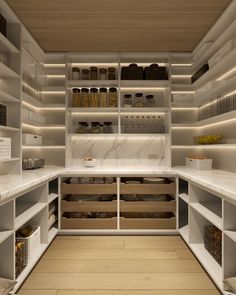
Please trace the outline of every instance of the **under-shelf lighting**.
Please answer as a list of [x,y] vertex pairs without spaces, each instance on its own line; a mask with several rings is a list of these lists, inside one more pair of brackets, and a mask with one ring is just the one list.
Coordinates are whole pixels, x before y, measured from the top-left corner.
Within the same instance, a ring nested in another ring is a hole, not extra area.
[[121,87],[119,88],[123,91],[136,91],[140,90],[149,91],[155,91],[159,90],[163,91],[166,90],[166,87],[137,87],[133,86],[135,87]]
[[65,107],[38,107],[31,104],[27,102],[23,101],[22,100],[22,105],[32,109],[36,111],[44,111],[42,110],[51,111],[64,111],[65,109]]
[[75,66],[88,67],[94,66],[101,67],[118,67],[118,62],[116,63],[72,63],[71,66]]
[[[137,62],[135,63],[139,66],[145,66],[143,67],[148,66],[150,66],[152,64],[158,64],[158,66],[167,66],[167,63],[152,62],[148,63]],[[124,62],[126,63],[122,62],[121,65],[122,66],[130,66],[128,65],[132,64],[132,62],[128,63]]]
[[171,91],[172,94],[195,94],[195,91],[188,91],[182,90],[184,91]]
[[67,91],[42,91],[42,94],[64,94],[65,96],[66,92]]
[[39,129],[52,129],[59,130],[63,130],[67,127],[63,126],[37,126],[25,123],[22,123],[22,127],[28,128]]
[[46,75],[47,78],[61,78],[62,79],[66,77],[66,75]]
[[198,107],[172,107],[171,109],[175,111],[183,111],[194,110],[198,110]]
[[194,64],[190,63],[185,63],[187,64],[181,63],[183,64],[179,63],[181,64],[176,63],[172,63],[171,66],[174,67],[190,67]]
[[190,78],[193,76],[191,75],[171,75],[171,78]]
[[236,67],[233,67],[233,68],[218,78],[216,81],[221,81],[228,77],[234,73],[236,72]]
[[27,102],[23,101],[22,100],[22,105],[28,108],[30,108],[34,110],[35,111],[39,111],[38,107],[35,106]]
[[72,115],[76,115],[77,117],[77,115],[81,116],[85,115],[86,117],[86,115],[95,116],[95,115],[98,116],[102,116],[106,115],[107,116],[111,116],[118,115],[118,112],[101,112],[97,113],[93,112],[82,112],[72,111],[71,113]]
[[[195,129],[202,129],[216,126],[220,125],[224,125],[236,122],[236,117],[235,119],[231,119],[225,120],[218,122],[207,124],[206,124],[202,126],[192,125],[194,126],[173,126],[172,129],[192,129],[190,128]],[[196,124],[198,123],[193,123]],[[201,121],[200,122],[201,124]]]
[[45,65],[44,63],[44,68],[65,68],[66,66],[67,65],[62,63],[54,64],[46,63]]
[[230,149],[234,149],[236,148],[236,144],[216,144],[210,145],[211,144],[207,145],[194,145],[190,146],[186,145],[172,145],[172,148],[175,149],[196,149],[194,148],[199,149],[199,148],[202,149],[226,149],[224,148]]
[[27,149],[65,149],[65,146],[53,146],[49,145],[51,146],[22,146],[22,148]]
[[70,134],[71,139],[76,140],[109,140],[111,139],[122,140],[125,138],[127,138],[135,140],[140,139],[140,140],[147,139],[147,137],[152,140],[163,140],[161,139],[167,135],[167,134],[124,134],[119,134],[115,133],[113,134]]

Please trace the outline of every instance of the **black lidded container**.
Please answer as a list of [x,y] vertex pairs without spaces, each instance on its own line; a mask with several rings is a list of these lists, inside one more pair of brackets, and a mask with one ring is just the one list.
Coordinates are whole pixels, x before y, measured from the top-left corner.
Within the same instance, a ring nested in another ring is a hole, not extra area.
[[0,125],[2,126],[6,126],[7,122],[7,109],[5,105],[0,104]]
[[2,33],[6,38],[7,34],[7,22],[5,18],[0,14],[0,33]]
[[144,72],[144,80],[168,80],[168,76],[167,69],[166,67],[161,67],[157,64],[152,64],[148,67],[145,67]]
[[209,70],[209,64],[207,63],[208,64],[204,64],[191,78],[191,83],[193,84],[195,82],[204,74]]
[[121,78],[123,80],[143,80],[143,67],[141,67],[136,64],[131,64],[127,67],[122,67]]

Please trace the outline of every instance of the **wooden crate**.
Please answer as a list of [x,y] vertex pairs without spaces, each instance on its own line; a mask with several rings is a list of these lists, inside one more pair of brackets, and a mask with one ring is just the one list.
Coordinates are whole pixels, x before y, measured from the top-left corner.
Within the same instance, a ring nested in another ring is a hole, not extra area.
[[61,193],[64,194],[88,194],[86,195],[93,194],[117,194],[117,185],[116,183],[108,184],[70,184],[62,183],[61,186]]

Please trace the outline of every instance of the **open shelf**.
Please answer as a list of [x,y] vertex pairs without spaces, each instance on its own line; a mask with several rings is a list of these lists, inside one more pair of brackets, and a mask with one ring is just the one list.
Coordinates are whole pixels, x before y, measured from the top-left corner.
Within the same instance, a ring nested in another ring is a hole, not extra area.
[[169,87],[170,83],[168,80],[131,80],[121,80],[120,83],[120,87],[121,89],[130,88],[136,88],[134,89],[141,88],[152,88],[156,89],[160,88],[163,89]]
[[166,113],[170,111],[170,109],[168,108],[144,108],[146,107],[141,108],[137,108],[133,107],[131,108],[121,107],[120,110],[120,112],[125,114],[130,113],[136,113],[140,114],[151,113],[155,114],[158,113]]
[[13,234],[13,230],[0,230],[0,243],[1,243]]
[[66,111],[73,113],[71,114],[76,113],[97,113],[101,114],[106,113],[117,113],[118,116],[118,110],[119,112],[118,108],[82,108],[70,107],[66,109],[68,110]]
[[179,193],[179,198],[181,198],[185,203],[189,204],[189,199],[190,199],[188,195],[185,193],[181,193],[180,195]]
[[66,82],[69,87],[79,87],[77,88],[84,87],[118,87],[119,83],[118,80],[70,80]]
[[0,91],[1,101],[2,102],[13,102],[20,103],[20,99],[13,96],[7,93]]
[[11,158],[9,159],[0,159],[0,163],[3,162],[11,162],[20,160],[20,158]]
[[179,232],[183,239],[188,243],[189,241],[189,225],[186,225],[184,226],[180,228],[179,227]]
[[236,243],[236,230],[234,231],[230,230],[226,230],[224,231],[225,235],[226,235],[233,241]]
[[13,70],[4,64],[0,62],[0,77],[3,78],[19,78],[19,74],[17,73]]
[[21,129],[13,127],[5,126],[0,125],[0,131],[6,131],[15,132],[19,132],[20,130]]
[[54,200],[58,198],[58,194],[54,193],[50,193],[48,197],[48,203],[50,203],[54,201]]
[[1,32],[0,34],[0,42],[1,42],[13,53],[19,53],[19,49],[15,47],[11,41],[8,40],[10,39],[7,39]]

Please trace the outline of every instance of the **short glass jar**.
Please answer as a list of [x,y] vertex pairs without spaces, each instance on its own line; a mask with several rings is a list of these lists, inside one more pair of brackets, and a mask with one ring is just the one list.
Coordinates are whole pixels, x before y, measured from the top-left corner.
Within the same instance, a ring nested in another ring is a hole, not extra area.
[[155,106],[155,104],[154,95],[147,95],[145,99],[145,107],[151,108]]
[[133,106],[133,102],[132,95],[130,94],[124,94],[123,104],[125,108],[126,107],[129,108]]
[[134,107],[144,107],[144,98],[143,93],[136,93],[134,99]]
[[113,133],[112,122],[104,122],[103,127],[103,133]]
[[99,71],[99,80],[107,80],[107,69],[105,68],[100,68]]
[[79,80],[80,78],[80,69],[77,67],[72,67],[72,80]]
[[81,74],[81,80],[89,80],[90,79],[90,75],[89,72],[91,72],[87,69],[82,69]]
[[108,80],[116,80],[116,68],[112,67],[109,67],[108,70]]
[[98,68],[96,67],[90,67],[90,80],[98,80]]
[[81,134],[85,134],[89,133],[89,126],[87,122],[79,122],[78,133]]

